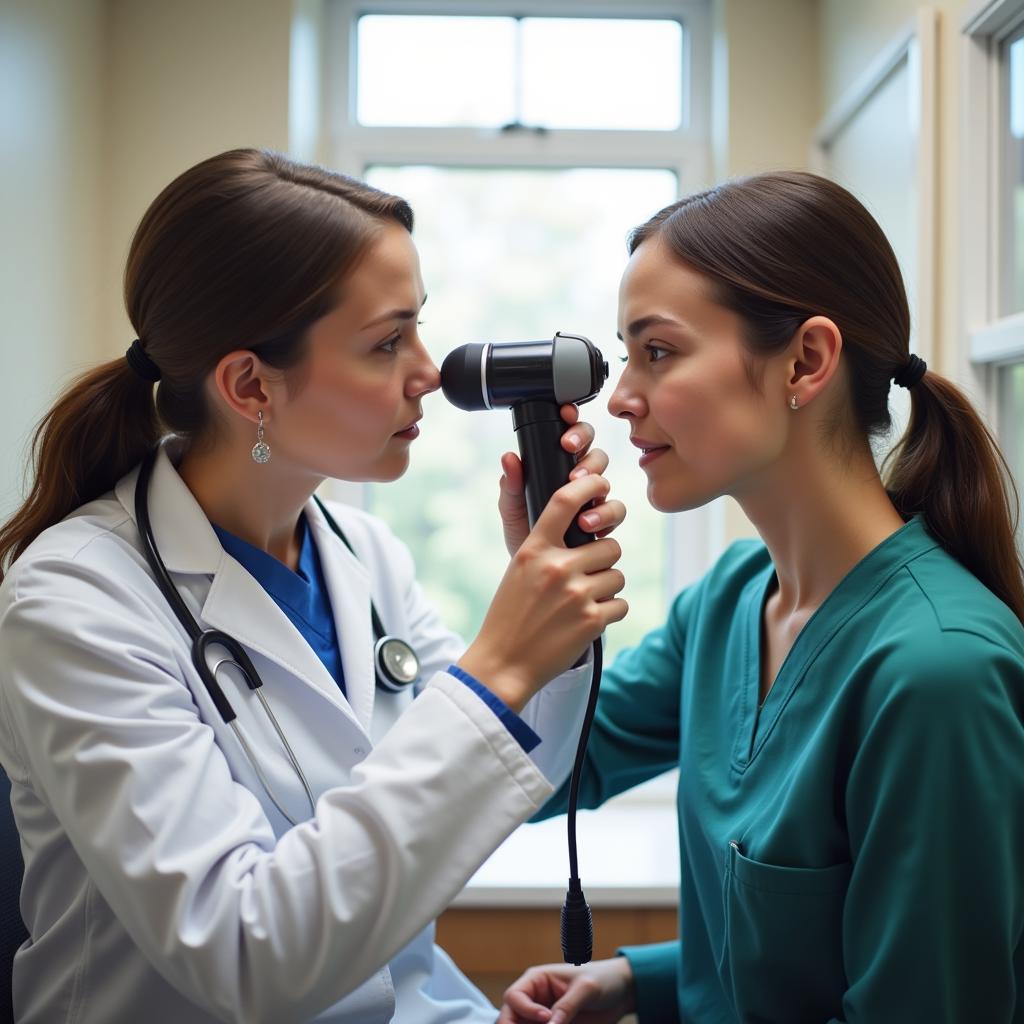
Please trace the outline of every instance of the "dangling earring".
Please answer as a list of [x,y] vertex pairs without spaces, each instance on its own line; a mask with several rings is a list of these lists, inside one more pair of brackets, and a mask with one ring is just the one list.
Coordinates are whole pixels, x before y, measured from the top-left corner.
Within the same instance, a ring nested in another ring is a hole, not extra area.
[[258,417],[257,440],[251,451],[252,458],[256,463],[263,464],[267,463],[271,457],[271,451],[270,447],[263,439],[264,434],[263,415],[262,411],[258,411]]
[[791,397],[789,404],[791,409],[795,411],[798,407],[798,402],[797,397],[794,393]]

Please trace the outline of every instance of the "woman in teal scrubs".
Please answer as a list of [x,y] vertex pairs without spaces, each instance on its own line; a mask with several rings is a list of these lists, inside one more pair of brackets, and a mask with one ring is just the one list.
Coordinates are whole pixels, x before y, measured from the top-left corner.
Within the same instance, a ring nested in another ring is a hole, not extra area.
[[[632,1011],[646,1022],[797,1024],[1011,1023],[1024,1021],[1024,591],[1010,512],[1016,502],[1001,455],[965,396],[909,352],[910,316],[897,261],[879,226],[849,193],[821,177],[787,172],[734,181],[670,206],[634,232],[620,294],[620,328],[628,359],[609,408],[630,425],[654,507],[667,512],[693,508],[725,493],[735,496],[762,539],[734,544],[703,579],[677,596],[666,622],[607,669],[580,793],[590,807],[677,765],[681,880],[678,942],[620,950],[621,956],[580,967],[534,967],[509,989],[500,1021],[611,1022]],[[912,413],[907,431],[880,478],[869,443],[890,428],[889,382],[909,388]],[[544,810],[551,815],[565,808],[564,788]]]

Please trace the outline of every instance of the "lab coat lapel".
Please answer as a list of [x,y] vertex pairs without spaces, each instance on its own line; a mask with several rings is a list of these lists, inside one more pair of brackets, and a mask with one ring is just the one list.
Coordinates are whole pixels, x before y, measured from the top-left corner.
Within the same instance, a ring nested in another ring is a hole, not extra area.
[[[240,564],[225,552],[203,510],[178,473],[168,453],[173,454],[173,442],[162,444],[152,475],[149,499],[150,520],[158,549],[167,569],[172,573],[193,573],[213,575],[201,614],[202,624],[232,635],[245,646],[274,662],[343,712],[365,730],[365,726],[308,643],[264,589]],[[134,520],[135,472],[119,482],[116,495]],[[368,644],[370,628],[358,630],[364,644]]]
[[[216,572],[223,553],[220,543],[204,512],[187,486],[178,474],[170,456],[175,453],[176,443],[173,439],[160,446],[151,478],[148,499],[149,515],[153,534],[161,558],[170,572],[212,574]],[[135,493],[138,474],[137,468],[116,485],[116,495],[134,522],[135,520]]]
[[233,636],[246,647],[272,661],[339,707],[351,718],[358,720],[336,683],[308,643],[261,585],[233,558],[225,553],[215,574],[202,611],[203,620],[209,625]]
[[309,501],[305,510],[321,562],[330,599],[339,642],[348,700],[363,728],[370,732],[376,691],[373,657],[373,630],[370,610],[371,598],[371,584],[368,570],[333,531],[314,501]]

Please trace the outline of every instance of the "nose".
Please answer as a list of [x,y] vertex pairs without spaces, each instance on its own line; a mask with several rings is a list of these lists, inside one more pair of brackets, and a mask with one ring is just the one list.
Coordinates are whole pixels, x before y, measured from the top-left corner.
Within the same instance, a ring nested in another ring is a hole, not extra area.
[[628,367],[624,371],[609,398],[607,407],[611,415],[621,418],[642,418],[646,412],[646,402],[644,398],[631,383]]
[[418,348],[416,365],[407,380],[406,391],[407,396],[413,398],[419,398],[439,390],[440,386],[440,371],[419,339],[417,338],[416,344]]

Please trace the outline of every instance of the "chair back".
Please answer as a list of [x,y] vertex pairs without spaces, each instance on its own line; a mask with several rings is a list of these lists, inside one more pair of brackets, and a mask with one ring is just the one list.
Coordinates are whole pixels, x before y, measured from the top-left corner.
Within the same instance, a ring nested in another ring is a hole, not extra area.
[[10,801],[11,785],[6,773],[0,767],[0,1024],[14,1024],[12,996],[12,974],[14,954],[28,936],[20,911],[20,894],[24,867],[19,838]]

